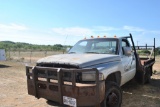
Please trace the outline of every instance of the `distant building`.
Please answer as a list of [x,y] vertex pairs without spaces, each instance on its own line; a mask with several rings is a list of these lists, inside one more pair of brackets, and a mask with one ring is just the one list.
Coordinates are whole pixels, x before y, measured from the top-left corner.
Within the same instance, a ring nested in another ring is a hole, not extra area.
[[0,61],[5,60],[6,60],[6,58],[5,49],[0,49]]

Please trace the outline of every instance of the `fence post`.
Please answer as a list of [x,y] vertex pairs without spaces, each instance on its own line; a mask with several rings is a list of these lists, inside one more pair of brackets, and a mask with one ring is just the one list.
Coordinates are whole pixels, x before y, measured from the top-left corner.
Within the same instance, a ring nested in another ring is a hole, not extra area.
[[47,49],[45,52],[45,58],[47,55]]
[[32,51],[31,49],[30,56],[30,63],[31,63]]
[[11,60],[10,55],[10,46],[9,49],[9,60]]

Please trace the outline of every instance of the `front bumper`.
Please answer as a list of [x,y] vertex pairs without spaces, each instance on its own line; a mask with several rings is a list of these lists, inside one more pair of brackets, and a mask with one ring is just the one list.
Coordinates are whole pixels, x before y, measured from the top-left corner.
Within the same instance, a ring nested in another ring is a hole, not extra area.
[[[99,81],[99,73],[97,69],[61,69],[45,67],[39,67],[37,66],[32,68],[27,66],[26,68],[27,82],[28,90],[28,94],[35,96],[37,98],[43,98],[57,102],[63,105],[63,96],[72,97],[70,98],[75,98],[77,103],[77,106],[93,106],[98,105],[103,101],[105,94],[105,81]],[[87,72],[90,71],[96,71],[96,79],[95,83],[89,84],[80,83],[76,83],[76,75],[75,77],[76,72]],[[65,81],[63,79],[63,72],[72,72],[72,75],[71,82]],[[57,72],[57,80],[53,79],[56,78],[51,75],[48,75],[51,73],[49,72]],[[39,74],[39,71],[45,71],[45,74],[43,75]],[[42,78],[41,80],[38,78]]]

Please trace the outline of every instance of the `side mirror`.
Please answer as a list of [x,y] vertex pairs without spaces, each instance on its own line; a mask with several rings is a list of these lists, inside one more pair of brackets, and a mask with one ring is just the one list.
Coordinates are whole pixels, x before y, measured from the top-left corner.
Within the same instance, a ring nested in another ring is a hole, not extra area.
[[130,47],[123,47],[123,51],[125,56],[130,56],[132,53],[132,48]]

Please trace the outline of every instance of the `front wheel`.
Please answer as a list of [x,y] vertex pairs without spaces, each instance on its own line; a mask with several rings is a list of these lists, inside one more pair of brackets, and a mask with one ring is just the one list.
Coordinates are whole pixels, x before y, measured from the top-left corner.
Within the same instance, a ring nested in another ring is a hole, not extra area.
[[114,82],[107,82],[106,85],[106,93],[104,101],[101,103],[101,107],[121,107],[122,99],[122,95],[121,88]]

